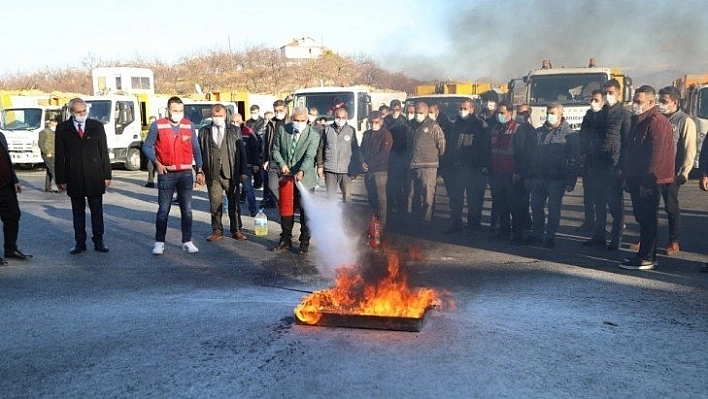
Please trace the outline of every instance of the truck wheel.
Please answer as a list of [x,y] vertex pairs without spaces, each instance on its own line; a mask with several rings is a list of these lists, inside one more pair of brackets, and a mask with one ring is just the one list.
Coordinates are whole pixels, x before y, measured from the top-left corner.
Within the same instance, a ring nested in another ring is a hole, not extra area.
[[141,163],[140,150],[137,148],[128,148],[126,156],[126,160],[124,164],[125,169],[129,171],[135,171],[140,169],[140,161]]

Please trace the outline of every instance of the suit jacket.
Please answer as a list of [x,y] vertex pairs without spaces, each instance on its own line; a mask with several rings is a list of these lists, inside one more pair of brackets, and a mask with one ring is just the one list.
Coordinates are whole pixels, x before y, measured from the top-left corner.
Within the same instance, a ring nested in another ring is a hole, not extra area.
[[294,175],[303,170],[304,175],[302,181],[303,185],[308,189],[312,189],[316,186],[318,181],[315,166],[315,159],[317,155],[320,139],[320,134],[309,125],[301,132],[294,151],[292,157],[290,155],[290,150],[293,140],[293,123],[287,123],[279,128],[274,139],[272,154],[272,161],[276,163],[280,171],[285,164],[289,167],[291,174]]
[[5,151],[7,155],[7,161],[10,166],[10,170],[13,183],[15,184],[19,183],[16,173],[13,167],[12,168],[12,163],[11,158],[9,154],[8,146],[5,135],[1,132],[0,133],[0,145],[2,145],[5,149]]
[[105,193],[105,180],[112,180],[112,173],[107,144],[107,140],[103,124],[97,120],[89,119],[85,122],[84,137],[80,138],[74,124],[73,117],[58,125],[56,129],[55,148],[55,177],[57,185],[67,184],[67,194],[71,197],[81,197],[101,195]]
[[[245,149],[239,128],[229,124],[225,127],[222,145],[226,144],[229,158],[229,164],[231,172],[231,179],[236,181],[236,185],[240,183],[240,176],[245,175],[247,165]],[[213,123],[199,128],[198,137],[199,144],[202,155],[203,169],[207,184],[211,185],[213,178],[211,173],[213,166],[212,148],[213,136],[212,131]]]

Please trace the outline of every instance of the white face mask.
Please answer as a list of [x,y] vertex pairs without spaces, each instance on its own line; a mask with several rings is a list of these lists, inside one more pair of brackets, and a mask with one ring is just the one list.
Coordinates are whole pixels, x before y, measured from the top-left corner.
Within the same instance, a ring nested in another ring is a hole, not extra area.
[[432,113],[431,113],[427,116],[432,120],[436,120],[436,115]]
[[397,111],[394,111],[393,114],[392,113],[394,119],[397,119],[401,114],[401,112],[399,111],[395,112]]
[[317,116],[313,115],[308,115],[308,120],[311,124],[312,123],[316,120]]
[[415,119],[415,114],[413,113],[408,113],[407,116],[407,118],[409,121]]
[[591,102],[590,107],[592,111],[593,112],[597,113],[598,112],[602,109],[603,104],[599,102]]
[[382,125],[380,124],[372,124],[372,129],[373,131],[377,131],[381,129]]
[[547,114],[546,121],[546,123],[550,126],[555,126],[558,122],[558,116],[554,114]]
[[307,122],[293,122],[293,125],[294,131],[299,133],[304,131],[307,126]]
[[212,121],[214,125],[221,127],[223,127],[225,124],[225,117],[213,117]]
[[417,112],[416,117],[416,121],[422,123],[426,118],[427,117],[426,114],[418,114]]
[[286,116],[285,112],[277,112],[279,113],[275,113],[275,118],[279,120],[281,120],[285,119]]
[[345,119],[335,119],[335,124],[340,127],[344,126],[346,124],[347,120]]
[[170,113],[170,117],[171,121],[175,123],[179,123],[183,118],[184,117],[184,113],[178,113],[174,112],[176,113]]
[[459,112],[459,116],[464,119],[468,117],[470,113],[470,111],[466,110],[460,110]]
[[632,113],[637,116],[642,114],[646,111],[641,105],[634,103],[632,105]]
[[605,95],[605,101],[610,107],[614,106],[617,102],[617,100],[615,96],[610,94],[606,94],[608,95]]
[[258,120],[259,116],[257,113],[252,113],[251,115],[250,113],[250,118],[255,121]]
[[56,126],[49,126],[49,128],[51,131],[55,131],[56,130]]
[[658,110],[663,114],[668,114],[670,113],[668,105],[663,103],[659,103],[658,106]]
[[88,113],[85,114],[81,116],[77,115],[74,115],[74,118],[77,123],[85,123],[88,117]]

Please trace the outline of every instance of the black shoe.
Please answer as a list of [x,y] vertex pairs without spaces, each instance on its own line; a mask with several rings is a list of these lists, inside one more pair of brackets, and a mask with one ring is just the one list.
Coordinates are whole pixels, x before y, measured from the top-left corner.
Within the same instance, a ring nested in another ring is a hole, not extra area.
[[153,182],[147,182],[144,186],[144,187],[149,188],[153,188],[155,187],[155,183]]
[[273,252],[280,252],[287,251],[291,250],[293,244],[289,241],[280,241],[277,246],[272,249]]
[[456,226],[452,226],[444,231],[443,234],[446,235],[458,234],[461,233],[462,229],[462,228]]
[[621,263],[619,267],[626,270],[650,270],[654,269],[656,265],[653,261],[636,257],[630,258],[632,259],[627,259]]
[[109,249],[105,246],[103,242],[97,242],[99,243],[95,243],[94,246],[95,251],[103,253],[105,253],[109,252]]
[[510,237],[510,233],[508,232],[497,231],[497,232],[493,234],[488,237],[489,240],[508,240]]
[[620,247],[620,242],[616,240],[613,240],[608,244],[607,249],[610,250],[618,250]]
[[22,253],[19,249],[15,249],[15,250],[8,252],[4,253],[6,258],[10,258],[22,260],[28,260],[32,258],[34,256]]
[[544,242],[544,247],[550,249],[556,248],[555,247],[555,239],[550,238],[546,238]]
[[520,246],[524,245],[524,240],[521,238],[513,238],[509,241],[510,245],[516,246]]
[[309,251],[309,244],[300,244],[298,252],[301,255],[306,255]]
[[8,265],[8,263],[5,259],[1,258],[0,259],[0,266],[4,266]]
[[575,231],[578,232],[590,232],[594,231],[595,227],[593,224],[589,223],[583,223],[582,225],[575,228]]
[[70,254],[73,255],[86,251],[87,248],[85,244],[77,244],[70,250]]
[[594,236],[589,240],[585,241],[580,245],[585,246],[595,246],[606,245],[606,241],[603,237]]
[[539,240],[533,236],[527,236],[527,237],[523,239],[523,244],[526,245],[530,245],[532,246],[537,244],[541,241]]

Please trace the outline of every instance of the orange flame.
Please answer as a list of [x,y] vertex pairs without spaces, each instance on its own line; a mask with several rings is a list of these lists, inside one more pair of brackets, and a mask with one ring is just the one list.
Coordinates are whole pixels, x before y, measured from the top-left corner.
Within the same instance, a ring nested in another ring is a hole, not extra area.
[[361,274],[359,268],[352,266],[337,269],[336,282],[334,288],[317,291],[304,298],[300,305],[295,308],[295,314],[300,321],[306,324],[317,324],[321,317],[323,312],[332,313],[396,317],[420,318],[428,308],[441,305],[441,301],[437,292],[429,288],[409,288],[406,275],[401,271],[399,255],[393,251],[386,251],[387,265],[387,275],[375,283],[367,284]]

